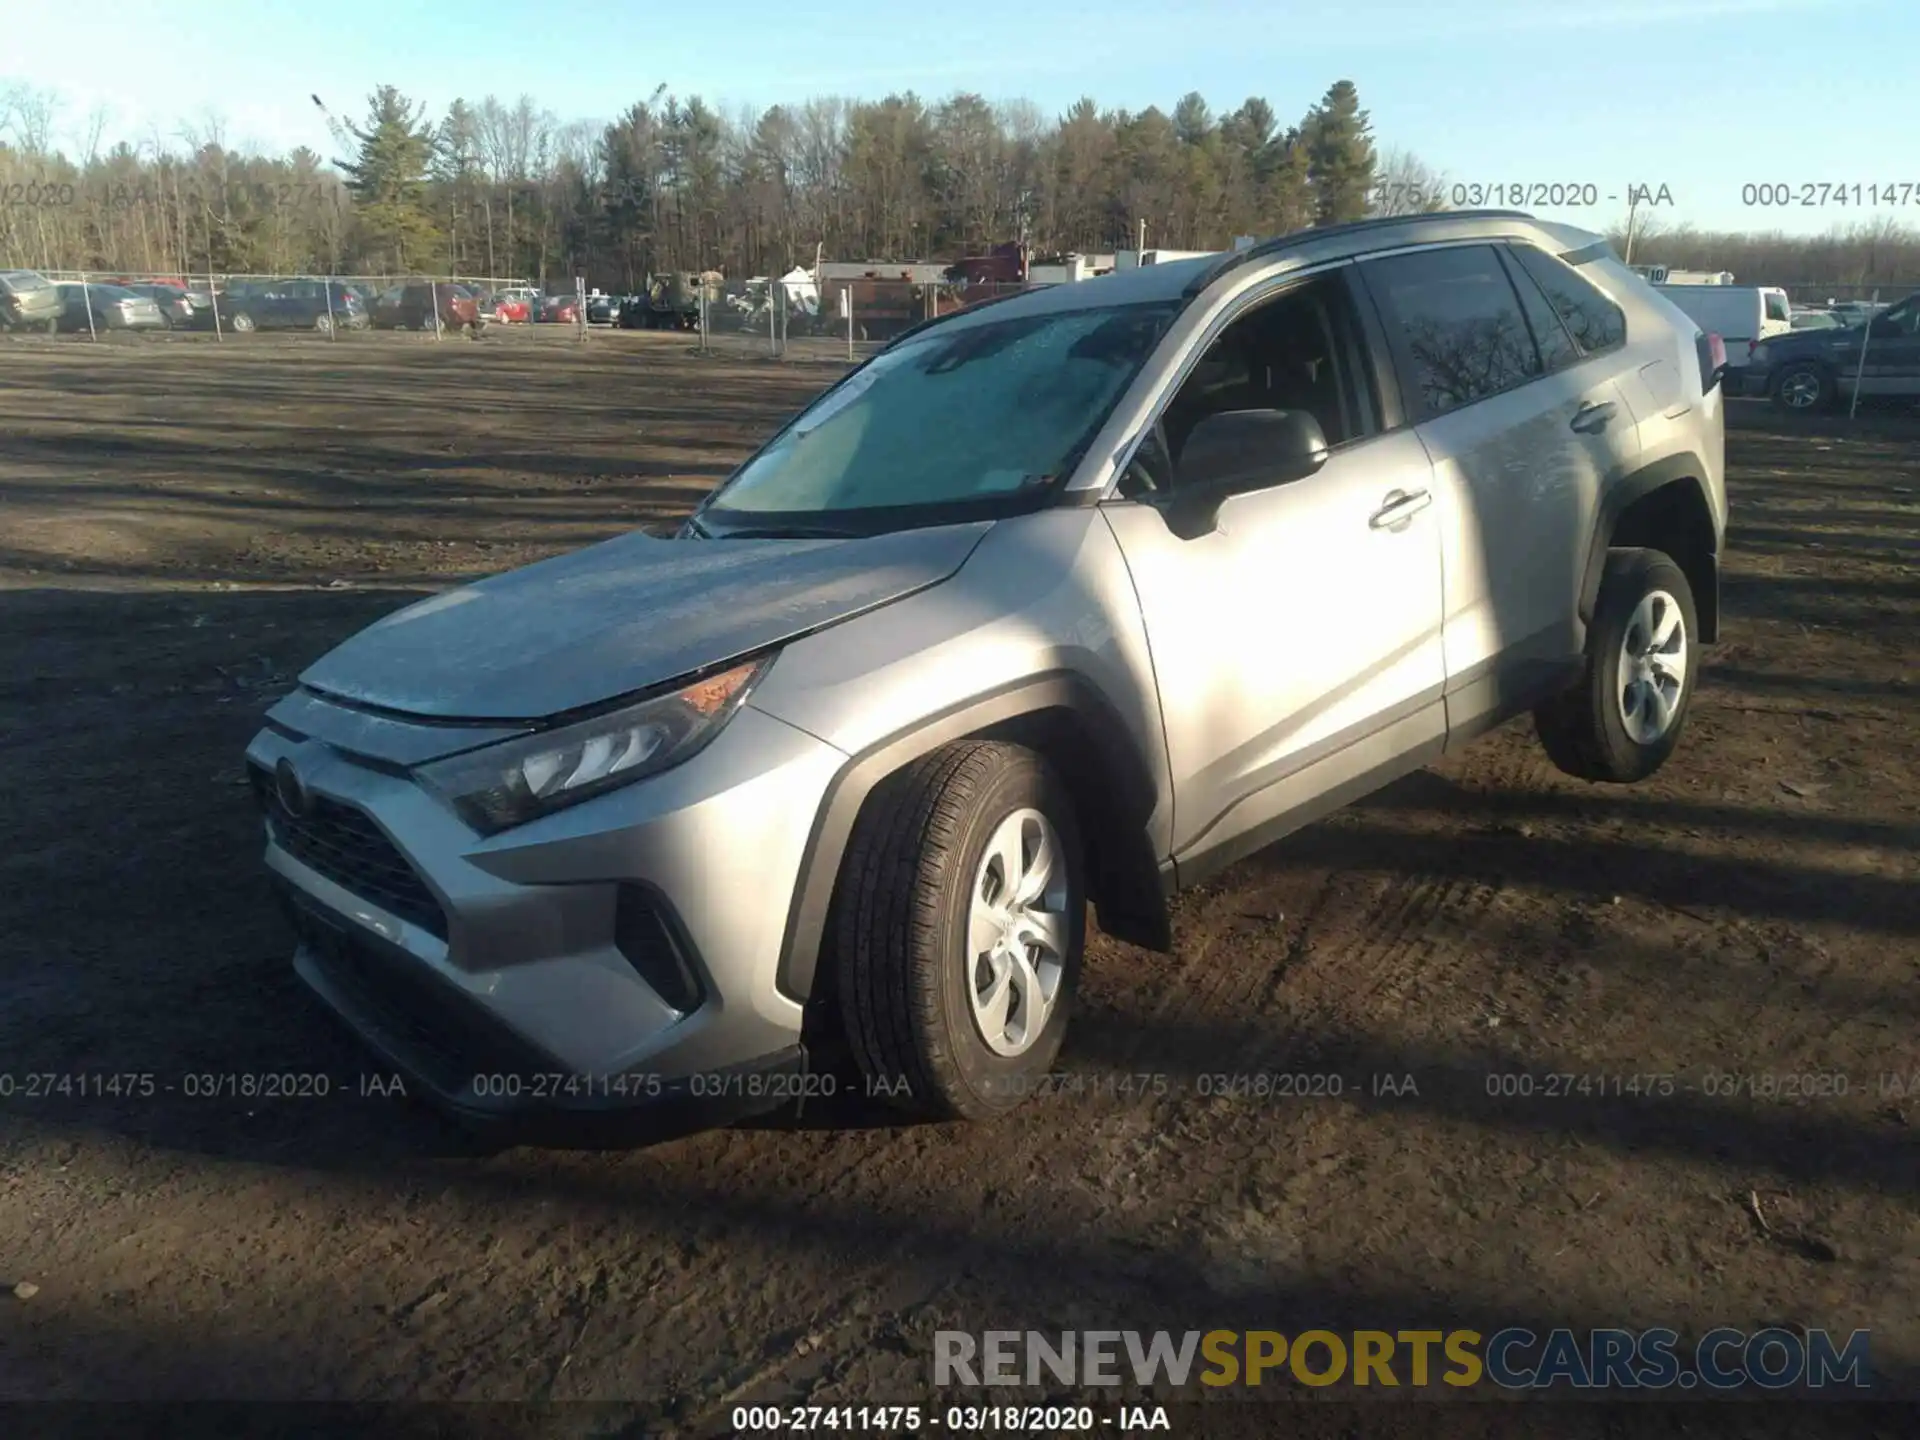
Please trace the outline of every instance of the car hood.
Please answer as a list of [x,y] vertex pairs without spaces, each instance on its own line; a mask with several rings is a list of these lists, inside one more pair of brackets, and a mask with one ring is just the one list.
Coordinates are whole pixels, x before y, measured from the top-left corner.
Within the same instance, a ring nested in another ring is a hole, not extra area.
[[1821,354],[1830,350],[1846,350],[1857,346],[1864,331],[1864,327],[1851,326],[1835,328],[1804,329],[1767,337],[1760,342],[1768,354],[1776,356],[1788,353],[1807,354]]
[[434,596],[378,621],[328,653],[301,675],[303,685],[351,702],[442,719],[536,720],[591,705],[790,640],[939,583],[959,570],[991,521],[848,539],[664,539],[637,532]]

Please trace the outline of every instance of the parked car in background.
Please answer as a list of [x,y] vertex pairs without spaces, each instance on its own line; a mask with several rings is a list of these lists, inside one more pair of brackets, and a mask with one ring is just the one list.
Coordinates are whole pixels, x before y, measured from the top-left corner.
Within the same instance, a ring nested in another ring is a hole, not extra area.
[[587,306],[587,320],[590,325],[612,325],[617,317],[618,297],[596,292],[588,297]]
[[1806,330],[1843,328],[1844,322],[1830,310],[1795,307],[1792,312],[1791,330],[1795,332]]
[[242,333],[268,329],[307,329],[329,334],[334,329],[363,329],[368,319],[359,297],[343,283],[311,279],[231,282],[219,299],[219,322],[222,328]]
[[373,328],[435,330],[436,308],[441,328],[460,331],[478,328],[482,322],[473,291],[456,282],[410,282],[390,288],[380,295],[374,305],[371,320]]
[[64,331],[138,330],[163,329],[167,323],[156,301],[120,286],[63,282],[56,286],[62,305],[57,327]]
[[538,323],[557,323],[578,324],[580,317],[578,297],[572,294],[541,296],[534,317]]
[[213,329],[214,319],[211,299],[203,294],[197,295],[182,286],[155,282],[135,282],[124,287],[133,293],[154,300],[169,329],[204,330]]
[[428,599],[378,621],[307,668],[247,749],[267,869],[294,923],[296,974],[418,1092],[483,1121],[729,1097],[752,1109],[783,1105],[822,1057],[850,1051],[872,1094],[931,1117],[992,1117],[1039,1092],[1073,1016],[1090,902],[1104,934],[1166,952],[1173,941],[1169,896],[1529,709],[1550,761],[1586,782],[1645,781],[1673,757],[1719,616],[1725,441],[1718,341],[1622,265],[1601,236],[1511,212],[1452,212],[1311,229],[1229,255],[1158,264],[954,312],[901,339],[810,403],[708,496],[673,539],[638,530]]
[[0,329],[11,330],[39,329],[51,333],[57,328],[64,308],[64,303],[56,286],[36,271],[22,269],[0,271]]
[[1920,397],[1920,291],[1866,319],[1838,328],[1803,330],[1764,341],[1753,350],[1747,392],[1768,396],[1778,408],[1810,413],[1852,398],[1857,374],[1860,397]]
[[1688,315],[1706,332],[1721,336],[1727,352],[1727,382],[1729,393],[1742,394],[1752,347],[1763,340],[1791,332],[1792,308],[1786,290],[1776,287],[1718,284],[1665,284],[1653,288]]
[[530,289],[516,287],[498,291],[493,297],[493,315],[496,320],[508,323],[526,323],[532,321],[535,302],[538,298],[537,292]]
[[127,288],[137,288],[143,285],[160,285],[187,291],[206,291],[206,282],[192,282],[183,276],[127,273],[118,275],[104,275],[97,277],[97,283],[111,283]]

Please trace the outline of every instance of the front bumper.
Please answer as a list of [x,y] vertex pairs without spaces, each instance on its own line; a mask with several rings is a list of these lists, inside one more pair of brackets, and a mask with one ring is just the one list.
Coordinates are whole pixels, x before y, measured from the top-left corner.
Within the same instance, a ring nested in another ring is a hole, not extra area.
[[[493,837],[478,837],[404,768],[489,738],[471,727],[423,725],[367,716],[296,691],[249,746],[246,760],[266,817],[266,863],[298,937],[295,971],[369,1047],[443,1108],[471,1120],[609,1119],[634,1110],[739,1113],[770,1108],[805,1095],[800,1006],[776,987],[778,961],[801,858],[821,797],[846,757],[832,747],[747,705],[707,748],[681,767]],[[294,768],[296,811],[279,799],[282,761]]]

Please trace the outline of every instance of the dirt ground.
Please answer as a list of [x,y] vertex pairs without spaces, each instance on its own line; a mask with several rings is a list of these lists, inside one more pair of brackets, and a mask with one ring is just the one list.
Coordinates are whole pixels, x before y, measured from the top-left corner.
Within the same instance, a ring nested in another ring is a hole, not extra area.
[[[260,882],[260,833],[238,765],[258,718],[311,658],[414,593],[676,515],[837,369],[832,363],[698,357],[680,336],[519,337],[437,345],[423,337],[187,343],[0,342],[0,1070],[16,1078],[0,1104],[0,1397],[599,1400],[593,1426],[637,1434],[719,1434],[740,1402],[926,1402],[936,1329],[1618,1326],[1871,1328],[1874,1366],[1900,1392],[1920,1390],[1920,420],[1788,426],[1741,404],[1729,445],[1734,517],[1724,628],[1676,762],[1638,789],[1589,788],[1552,770],[1523,722],[1246,862],[1179,906],[1171,957],[1096,939],[1063,1065],[1074,1082],[996,1126],[903,1126],[851,1104],[621,1151],[480,1150],[412,1102],[355,1092],[374,1065],[322,1018],[289,969],[290,938]],[[334,1076],[328,1099],[190,1098],[188,1076],[295,1070]],[[1220,1097],[1207,1077],[1232,1070],[1339,1076],[1341,1095]],[[26,1095],[26,1076],[152,1075],[154,1094]],[[1630,1076],[1674,1076],[1670,1090],[1614,1091]]]

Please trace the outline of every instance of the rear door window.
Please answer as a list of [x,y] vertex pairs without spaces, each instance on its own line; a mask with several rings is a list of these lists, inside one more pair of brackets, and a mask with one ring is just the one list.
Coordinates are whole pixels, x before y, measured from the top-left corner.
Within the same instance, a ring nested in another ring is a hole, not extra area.
[[1426,420],[1515,388],[1545,372],[1516,292],[1492,247],[1481,245],[1424,250],[1364,263],[1361,270],[1381,307],[1397,352],[1396,358]]

